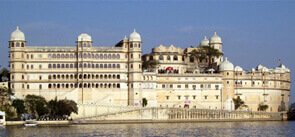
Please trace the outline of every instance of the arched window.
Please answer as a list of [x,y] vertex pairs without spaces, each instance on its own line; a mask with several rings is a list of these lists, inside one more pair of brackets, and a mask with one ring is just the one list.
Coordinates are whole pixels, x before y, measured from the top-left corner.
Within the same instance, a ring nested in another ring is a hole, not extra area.
[[112,65],[110,64],[108,64],[108,68],[112,68]]
[[174,61],[177,61],[178,59],[177,55],[174,55],[173,58]]
[[50,85],[49,83],[48,88],[51,89],[52,87],[51,83]]
[[96,75],[96,79],[100,78],[99,77],[99,75]]
[[117,64],[117,68],[120,68],[120,64]]
[[112,75],[108,75],[108,78],[111,79],[112,77]]
[[170,62],[171,59],[169,55],[167,56],[167,60],[169,60]]
[[115,58],[120,59],[120,54],[117,54],[117,57]]
[[114,54],[112,54],[112,59],[116,59],[116,55]]
[[91,77],[90,73],[89,75],[88,73],[88,79],[92,78]]
[[65,65],[63,64],[61,64],[61,68],[65,68]]
[[104,54],[104,59],[107,59],[107,54]]
[[66,84],[66,88],[69,88],[69,86],[70,85]]
[[92,68],[95,68],[95,64],[92,64]]
[[103,79],[103,75],[100,75],[100,79]]
[[100,64],[100,68],[103,68],[103,64]]
[[96,84],[96,88],[100,87],[99,86],[99,84]]
[[116,79],[116,75],[114,73],[113,78],[114,79]]
[[51,79],[51,75],[48,75],[48,79],[50,80]]
[[82,83],[80,83],[79,86],[79,88],[82,88]]
[[87,68],[87,64],[85,62],[84,64],[84,68]]
[[91,58],[91,54],[89,52],[88,54],[88,58]]
[[63,54],[61,54],[61,58],[65,58],[65,55]]
[[73,64],[70,64],[70,68],[73,68]]
[[84,79],[88,78],[87,77],[86,73],[85,75],[84,73]]
[[57,64],[57,68],[60,68],[60,64]]
[[101,88],[103,88],[103,84],[101,82],[100,87]]
[[48,68],[51,68],[53,66],[50,64],[48,64]]
[[84,84],[84,88],[87,88],[87,84],[85,82]]
[[107,75],[104,75],[104,79],[107,79]]
[[99,55],[97,54],[95,54],[95,58],[98,59],[99,57]]
[[83,55],[83,58],[87,58],[87,54],[85,52]]
[[116,64],[112,64],[112,68],[116,68]]
[[66,75],[66,79],[69,79],[69,75]]
[[73,79],[73,75],[70,75],[70,79]]
[[96,64],[96,68],[99,68],[99,64]]
[[108,59],[111,59],[111,54],[108,54]]
[[60,84],[57,84],[57,88],[60,88]]
[[120,79],[120,75],[117,75],[117,79]]
[[88,68],[91,68],[91,64],[89,62],[88,64]]
[[63,79],[66,77],[63,75],[60,77]]
[[116,84],[114,82],[113,84],[113,88],[116,88]]
[[107,68],[107,64],[104,64],[104,68]]
[[60,58],[60,54],[57,54],[57,58]]
[[56,58],[56,54],[54,54],[53,53],[52,58]]
[[82,63],[79,63],[79,68],[82,68]]
[[120,88],[120,84],[117,84],[117,88]]
[[159,60],[164,60],[163,55],[160,55],[159,58]]
[[100,59],[103,59],[103,54],[100,54]]
[[72,54],[70,54],[70,58],[74,58],[74,55]]
[[104,87],[105,88],[107,88],[107,84],[105,82]]

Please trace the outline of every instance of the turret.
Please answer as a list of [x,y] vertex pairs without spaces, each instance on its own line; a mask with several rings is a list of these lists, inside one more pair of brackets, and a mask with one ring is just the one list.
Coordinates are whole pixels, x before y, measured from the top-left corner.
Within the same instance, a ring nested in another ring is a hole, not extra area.
[[128,105],[135,106],[133,105],[137,106],[141,105],[141,88],[142,74],[142,70],[141,51],[141,37],[139,33],[138,34],[135,30],[130,34],[129,38],[128,55]]
[[25,47],[25,42],[26,44],[25,37],[24,33],[20,30],[18,26],[17,26],[15,31],[12,32],[11,35],[9,43],[9,48],[14,48]]

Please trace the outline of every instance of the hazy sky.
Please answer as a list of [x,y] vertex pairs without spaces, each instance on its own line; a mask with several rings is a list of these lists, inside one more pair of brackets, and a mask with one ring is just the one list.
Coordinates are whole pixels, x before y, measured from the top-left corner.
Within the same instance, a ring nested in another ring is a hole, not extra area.
[[79,34],[85,32],[91,35],[95,46],[112,46],[124,37],[132,32],[134,28],[141,34],[143,42],[143,53],[150,52],[152,48],[161,44],[168,45],[172,44],[179,47],[187,47],[193,45],[197,45],[205,35],[211,37],[216,30],[221,37],[224,43],[223,50],[225,54],[234,65],[238,65],[246,69],[250,69],[260,64],[270,67],[274,67],[278,65],[279,58],[292,72],[292,89],[291,98],[293,103],[295,100],[294,88],[295,46],[295,1],[241,1],[237,2],[231,1],[169,1],[162,1],[150,0],[146,2],[140,1],[100,1],[88,0],[81,2],[66,0],[62,2],[54,1],[20,1],[14,0],[11,2],[4,0],[0,2],[0,64],[3,66],[8,66],[8,42],[11,32],[13,32],[18,24],[26,37],[27,45],[38,46],[75,46],[76,39]]

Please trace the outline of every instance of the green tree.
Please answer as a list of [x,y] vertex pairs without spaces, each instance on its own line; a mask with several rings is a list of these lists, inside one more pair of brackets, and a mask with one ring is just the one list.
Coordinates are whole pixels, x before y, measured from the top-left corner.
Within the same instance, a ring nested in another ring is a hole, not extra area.
[[10,77],[9,71],[5,68],[2,68],[0,71],[0,81],[8,81]]
[[6,88],[0,88],[0,110],[5,112],[6,113],[6,117],[9,121],[10,120],[17,118],[16,110],[12,105],[11,97],[10,96],[12,95],[10,90]]
[[149,101],[145,98],[143,98],[142,101],[142,107],[143,107],[147,106],[148,102]]
[[149,61],[144,61],[142,65],[143,70],[144,69],[151,70],[155,68],[156,68],[159,63],[158,61],[154,60],[147,60]]
[[74,113],[78,114],[78,110],[77,103],[72,100],[62,99],[64,100],[59,100],[58,103],[59,110],[57,114],[61,116],[65,115],[70,116],[72,112],[73,113]]
[[20,99],[15,99],[14,101],[13,99],[12,105],[16,110],[17,113],[20,118],[20,116],[21,114],[26,113],[25,107],[24,100]]
[[248,106],[244,104],[246,103],[238,96],[237,98],[233,98],[233,101],[235,106],[235,110],[236,110],[241,107],[246,107]]
[[49,112],[48,110],[47,103],[44,97],[40,96],[32,95],[27,95],[25,98],[25,106],[28,112],[28,113],[33,114],[38,117],[48,113]]
[[208,67],[211,68],[213,63],[212,64],[212,59],[215,57],[219,57],[223,55],[223,53],[219,51],[220,50],[214,48],[210,46],[201,46],[197,49],[195,49],[190,52],[189,51],[189,56],[195,59],[201,60],[200,61],[205,59],[208,58]]
[[[57,115],[58,112],[60,108],[59,107],[58,101],[56,97],[54,100],[50,100],[48,103],[48,107],[50,115],[53,115],[51,116],[56,115]],[[63,109],[62,107],[61,109]]]
[[258,106],[258,111],[266,111],[268,109],[268,105],[264,104],[265,103],[260,103]]

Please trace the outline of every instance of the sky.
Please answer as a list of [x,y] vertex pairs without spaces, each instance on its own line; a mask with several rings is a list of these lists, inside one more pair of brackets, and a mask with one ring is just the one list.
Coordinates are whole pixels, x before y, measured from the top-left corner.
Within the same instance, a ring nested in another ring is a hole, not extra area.
[[12,30],[13,32],[18,25],[25,34],[27,45],[34,46],[75,46],[75,41],[80,33],[87,33],[91,35],[95,46],[111,46],[130,34],[134,29],[141,34],[143,45],[143,53],[150,53],[152,48],[161,44],[168,45],[173,45],[184,48],[198,45],[204,36],[211,37],[215,31],[222,37],[224,55],[235,65],[239,65],[247,71],[261,64],[269,68],[279,66],[279,60],[291,70],[292,77],[291,102],[295,102],[294,84],[295,72],[295,43],[295,1],[277,1],[273,0],[269,1],[263,0],[256,1],[252,0],[246,1],[226,1],[212,0],[204,1],[158,0],[139,1],[134,0],[130,1],[124,0],[99,1],[89,0],[80,1],[72,0],[47,0],[14,0],[10,1],[6,0],[0,0],[0,66],[8,67],[8,43]]

